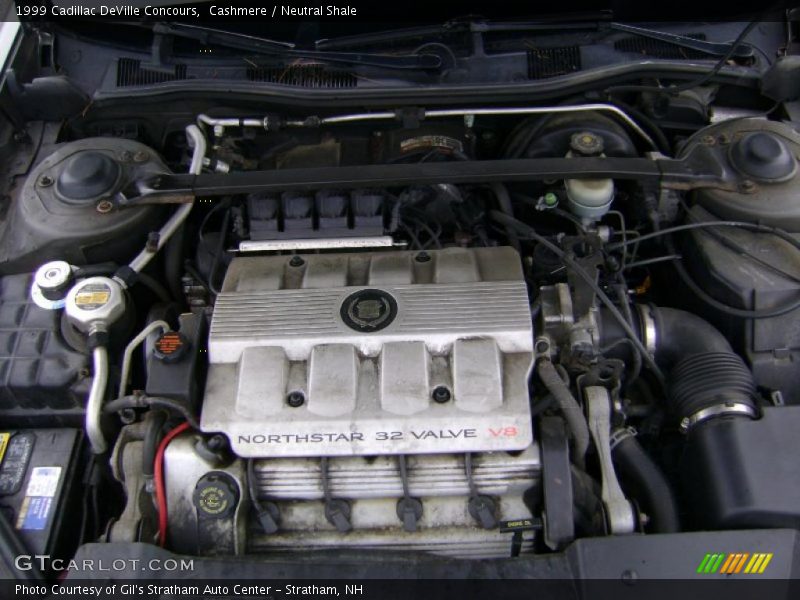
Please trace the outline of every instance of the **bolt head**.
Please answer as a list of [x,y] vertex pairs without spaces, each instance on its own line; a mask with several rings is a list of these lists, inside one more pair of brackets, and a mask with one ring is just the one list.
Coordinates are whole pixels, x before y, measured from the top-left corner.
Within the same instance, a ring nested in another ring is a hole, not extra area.
[[119,413],[120,420],[125,424],[131,424],[135,422],[137,417],[136,411],[131,408],[123,408]]
[[220,434],[215,434],[209,438],[207,442],[207,446],[210,450],[214,451],[223,449],[226,445],[226,441],[225,437]]
[[451,393],[449,389],[445,386],[437,386],[432,392],[432,399],[437,403],[442,404],[448,402],[451,398]]
[[634,585],[638,579],[638,573],[633,570],[625,570],[621,575],[622,581],[627,585]]
[[291,391],[287,396],[287,404],[291,407],[295,408],[299,407],[303,405],[305,401],[305,396],[302,392],[298,391]]
[[750,193],[754,192],[757,188],[756,183],[751,180],[743,180],[740,184],[740,190],[746,193]]
[[96,210],[98,213],[105,214],[110,212],[113,208],[113,203],[107,200],[104,200],[99,202],[96,206]]

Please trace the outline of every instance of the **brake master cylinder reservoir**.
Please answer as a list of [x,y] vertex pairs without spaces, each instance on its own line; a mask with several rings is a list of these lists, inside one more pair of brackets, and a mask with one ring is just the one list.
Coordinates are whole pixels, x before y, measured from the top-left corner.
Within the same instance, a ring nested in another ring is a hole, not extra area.
[[[607,213],[613,200],[614,194],[614,184],[612,179],[565,179],[565,185],[570,211],[586,222],[597,220]],[[601,137],[588,131],[573,134],[570,141],[570,148],[566,157],[582,157],[603,156],[603,141]]]

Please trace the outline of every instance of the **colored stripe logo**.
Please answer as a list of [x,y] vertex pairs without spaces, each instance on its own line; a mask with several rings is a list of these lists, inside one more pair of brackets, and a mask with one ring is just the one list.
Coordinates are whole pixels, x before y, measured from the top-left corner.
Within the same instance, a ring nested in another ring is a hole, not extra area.
[[763,574],[773,557],[773,553],[754,553],[740,552],[738,553],[707,553],[697,567],[696,573],[701,574],[715,574],[717,573],[725,575],[742,574]]

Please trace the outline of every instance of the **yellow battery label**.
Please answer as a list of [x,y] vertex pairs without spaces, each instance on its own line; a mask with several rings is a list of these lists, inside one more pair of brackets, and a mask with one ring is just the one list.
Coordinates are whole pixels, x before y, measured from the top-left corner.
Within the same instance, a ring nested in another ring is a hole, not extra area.
[[5,432],[0,434],[0,462],[1,464],[5,455],[11,435],[10,433]]

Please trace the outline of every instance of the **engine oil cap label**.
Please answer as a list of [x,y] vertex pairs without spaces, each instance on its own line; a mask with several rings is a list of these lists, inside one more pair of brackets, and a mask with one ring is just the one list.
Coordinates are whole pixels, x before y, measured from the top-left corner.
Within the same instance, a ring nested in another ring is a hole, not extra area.
[[199,491],[198,496],[198,506],[205,512],[212,515],[218,515],[224,512],[229,507],[229,502],[226,493],[222,488],[209,486]]
[[188,349],[188,341],[181,333],[174,331],[169,331],[159,337],[154,346],[154,353],[157,358],[166,362],[176,362],[185,356]]
[[0,467],[0,495],[12,495],[17,493],[21,488],[33,449],[35,437],[30,431],[14,435],[2,434],[11,437],[7,441],[4,451],[4,455]]
[[225,473],[213,472],[205,475],[198,480],[193,495],[193,501],[201,517],[215,519],[228,518],[234,514],[239,499],[238,488],[229,475]]
[[543,525],[541,520],[537,518],[522,518],[514,520],[501,521],[498,526],[500,533],[529,531],[542,529]]
[[107,304],[111,297],[111,289],[107,284],[101,283],[94,283],[83,286],[75,296],[75,305],[80,309],[88,311],[95,310]]

